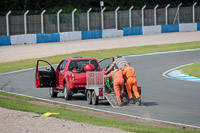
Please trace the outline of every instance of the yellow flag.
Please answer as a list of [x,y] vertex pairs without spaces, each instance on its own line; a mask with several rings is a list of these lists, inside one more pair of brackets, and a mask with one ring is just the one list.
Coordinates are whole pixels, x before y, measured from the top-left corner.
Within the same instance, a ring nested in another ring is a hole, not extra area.
[[46,112],[48,113],[44,113],[44,114],[40,116],[44,117],[48,117],[52,115],[58,115],[60,113],[54,113]]

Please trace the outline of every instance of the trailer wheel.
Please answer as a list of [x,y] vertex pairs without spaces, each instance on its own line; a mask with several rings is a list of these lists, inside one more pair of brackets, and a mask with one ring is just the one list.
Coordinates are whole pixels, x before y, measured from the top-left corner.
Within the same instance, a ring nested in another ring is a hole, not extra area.
[[72,96],[71,91],[67,89],[67,85],[65,83],[64,86],[64,96],[65,100],[71,100]]
[[92,104],[92,91],[88,90],[86,95],[87,97],[87,102],[88,104]]
[[99,101],[98,96],[96,96],[95,91],[92,91],[92,103],[93,105],[97,105],[98,103],[98,99]]
[[58,93],[59,92],[55,92],[55,89],[54,91],[53,87],[52,87],[49,89],[51,98],[56,98]]

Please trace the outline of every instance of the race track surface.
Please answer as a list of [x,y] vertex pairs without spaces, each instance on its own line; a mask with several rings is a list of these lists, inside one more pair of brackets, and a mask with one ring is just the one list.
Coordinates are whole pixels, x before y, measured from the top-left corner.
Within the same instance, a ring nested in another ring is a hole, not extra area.
[[66,103],[78,105],[108,111],[129,115],[172,122],[196,126],[200,127],[200,84],[198,83],[173,79],[166,78],[162,76],[164,72],[175,67],[195,62],[200,62],[200,49],[195,51],[191,51],[171,53],[158,54],[152,55],[136,56],[132,56],[126,57],[131,63],[135,67],[138,81],[138,85],[142,87],[142,101],[144,106],[138,107],[129,106],[125,106],[121,108],[113,108],[109,105],[107,101],[101,102],[98,106],[88,105],[83,95],[75,95],[71,101],[65,101],[61,93],[58,98],[50,98],[49,90],[44,88],[40,89],[35,88],[34,77],[35,69],[0,75],[0,90],[32,96],[47,99],[49,99]]

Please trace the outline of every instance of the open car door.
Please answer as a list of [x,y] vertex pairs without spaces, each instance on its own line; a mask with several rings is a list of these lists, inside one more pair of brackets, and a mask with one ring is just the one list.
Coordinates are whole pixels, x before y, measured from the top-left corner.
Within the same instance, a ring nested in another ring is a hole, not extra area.
[[99,66],[100,64],[101,69],[103,69],[107,70],[114,60],[114,57],[109,57],[111,58],[106,58],[99,61]]
[[[37,62],[35,74],[35,86],[36,88],[47,87],[55,87],[56,85],[56,76],[54,68],[46,61],[44,60],[37,60]],[[48,66],[46,67],[40,67],[38,66],[42,64],[44,66]]]

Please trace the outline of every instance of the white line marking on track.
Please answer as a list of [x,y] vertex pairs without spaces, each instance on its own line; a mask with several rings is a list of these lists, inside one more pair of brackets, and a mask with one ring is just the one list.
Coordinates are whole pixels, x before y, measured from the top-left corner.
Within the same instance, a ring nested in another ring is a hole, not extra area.
[[123,56],[126,57],[130,57],[143,56],[156,55],[163,54],[176,53],[183,52],[196,51],[200,50],[200,48],[196,48],[198,49],[193,49],[179,50],[173,51],[159,52],[153,53],[141,54],[135,55]]
[[188,66],[186,65],[191,65],[196,63],[200,63],[199,62],[195,62],[193,63],[185,64],[171,69],[169,70],[168,70],[162,74],[162,76],[170,79],[174,79],[179,80],[186,81],[199,83],[199,81],[191,80],[187,80],[185,79],[172,77],[167,75],[168,73],[172,71],[181,67]]

